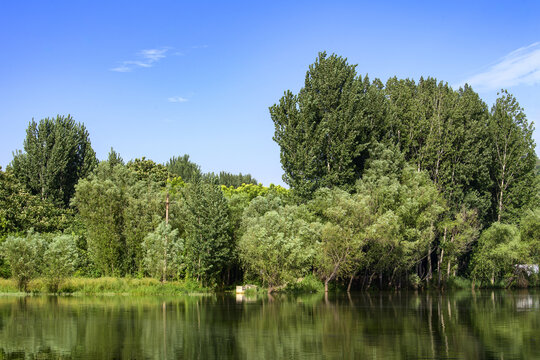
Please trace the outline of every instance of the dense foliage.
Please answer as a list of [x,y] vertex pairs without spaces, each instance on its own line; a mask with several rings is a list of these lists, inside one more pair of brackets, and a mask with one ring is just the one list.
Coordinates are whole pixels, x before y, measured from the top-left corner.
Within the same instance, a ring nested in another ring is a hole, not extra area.
[[276,185],[262,186],[250,174],[206,173],[186,155],[172,158],[164,165],[143,157],[126,162],[112,148],[107,160],[97,164],[86,129],[68,116],[30,122],[23,152],[16,152],[8,170],[0,173],[0,239],[2,243],[1,274],[12,273],[23,290],[34,275],[47,276],[51,292],[71,273],[87,276],[150,276],[165,282],[171,280],[193,281],[208,287],[221,287],[247,281],[266,286],[270,292],[286,287],[301,288],[303,278],[313,283],[315,276],[327,292],[333,283],[351,289],[451,286],[459,276],[470,278],[475,286],[537,286],[540,257],[540,171],[532,137],[533,127],[515,98],[503,89],[491,110],[468,84],[456,90],[434,78],[374,80],[357,74],[356,67],[340,56],[321,53],[306,73],[304,85],[297,95],[288,90],[270,110],[288,189]]

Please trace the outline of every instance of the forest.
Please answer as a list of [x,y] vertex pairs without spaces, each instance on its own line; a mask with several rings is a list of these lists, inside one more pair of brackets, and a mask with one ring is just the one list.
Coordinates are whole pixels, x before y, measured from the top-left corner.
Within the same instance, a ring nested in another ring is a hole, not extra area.
[[206,173],[186,155],[173,157],[162,165],[144,157],[125,161],[112,147],[107,159],[98,161],[85,126],[67,114],[29,122],[22,150],[14,151],[12,161],[0,174],[0,277],[15,279],[18,288],[25,292],[31,279],[43,278],[48,292],[59,292],[68,278],[154,278],[162,282],[193,282],[205,288],[219,290],[239,284],[255,284],[269,291],[313,291],[471,287],[524,287],[540,285],[540,164],[532,137],[534,128],[515,97],[504,89],[490,108],[468,84],[456,90],[436,78],[371,80],[341,56],[322,52],[308,69],[303,87],[296,94],[288,90],[269,109],[287,188],[271,184],[265,187],[249,174]]

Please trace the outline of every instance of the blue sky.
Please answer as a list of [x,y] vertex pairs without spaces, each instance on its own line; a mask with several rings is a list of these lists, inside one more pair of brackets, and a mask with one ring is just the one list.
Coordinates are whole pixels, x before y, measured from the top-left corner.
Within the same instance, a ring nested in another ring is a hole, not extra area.
[[[264,183],[282,183],[278,147],[273,141],[273,124],[267,110],[288,89],[297,92],[302,86],[306,70],[320,51],[335,52],[357,65],[358,72],[374,78],[433,76],[456,87],[468,80],[490,107],[497,96],[497,90],[504,87],[516,96],[531,122],[540,123],[540,1],[499,2],[437,1],[415,2],[327,2],[307,1],[285,2],[77,1],[14,1],[0,3],[0,165],[4,168],[11,161],[13,150],[22,148],[28,121],[68,113],[88,128],[98,158],[105,159],[112,145],[125,160],[145,156],[158,162],[186,153],[206,171],[224,171],[250,173]],[[534,134],[536,144],[540,143],[539,129]]]

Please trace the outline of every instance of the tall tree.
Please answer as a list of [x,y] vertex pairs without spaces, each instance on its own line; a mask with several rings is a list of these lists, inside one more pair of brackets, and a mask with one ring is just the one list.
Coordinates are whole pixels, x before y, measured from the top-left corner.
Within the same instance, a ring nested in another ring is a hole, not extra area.
[[491,174],[495,187],[496,208],[495,212],[497,221],[517,218],[515,212],[527,203],[530,197],[530,190],[534,187],[536,155],[534,151],[535,144],[532,138],[533,125],[528,123],[526,116],[516,99],[505,90],[502,90],[491,111],[489,122],[489,136],[492,146],[492,158],[493,164]]
[[183,204],[185,237],[185,260],[186,270],[199,281],[211,286],[218,285],[233,256],[233,244],[231,240],[228,203],[218,185],[196,182],[186,186]]
[[191,182],[200,178],[202,173],[199,165],[193,162],[189,159],[189,155],[185,154],[182,156],[173,156],[165,165],[169,172],[176,177],[181,177],[183,181],[187,182]]
[[297,96],[288,90],[276,105],[270,106],[270,114],[275,126],[274,139],[281,148],[281,163],[285,172],[283,179],[302,199],[310,198],[316,188],[340,186],[351,190],[355,181],[361,173],[369,145],[378,135],[376,129],[383,119],[378,118],[382,112],[378,108],[369,109],[368,105],[376,102],[367,99],[383,99],[381,95],[372,89],[368,79],[357,78],[355,66],[348,64],[346,59],[335,55],[327,56],[323,51],[310,67],[306,75],[304,86]]
[[24,142],[24,152],[18,151],[14,153],[14,158],[11,164],[15,175],[33,194],[38,195],[43,199],[48,199],[60,205],[67,206],[74,193],[74,188],[79,179],[86,177],[97,164],[95,153],[91,146],[88,132],[83,124],[75,122],[71,116],[64,117],[59,115],[55,118],[44,118],[38,123],[32,120],[28,126],[26,138]]

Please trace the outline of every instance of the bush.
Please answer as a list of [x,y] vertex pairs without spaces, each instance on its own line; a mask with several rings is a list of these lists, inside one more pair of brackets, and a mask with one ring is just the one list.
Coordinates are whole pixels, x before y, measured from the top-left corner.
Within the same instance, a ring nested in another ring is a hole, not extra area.
[[300,281],[289,284],[286,288],[285,292],[300,293],[316,293],[324,291],[324,284],[316,277],[310,274],[304,278]]
[[44,254],[44,258],[45,264],[43,274],[46,279],[46,284],[47,290],[54,293],[58,292],[59,286],[65,278],[73,274],[77,262],[78,254],[76,244],[76,240],[71,235],[60,235],[53,238],[52,242],[49,245]]
[[0,252],[10,266],[12,275],[16,280],[19,291],[27,291],[29,281],[38,274],[41,266],[41,255],[45,246],[43,240],[39,234],[30,232],[26,238],[20,237],[9,236],[0,247]]

